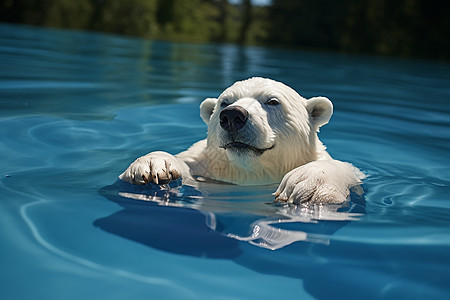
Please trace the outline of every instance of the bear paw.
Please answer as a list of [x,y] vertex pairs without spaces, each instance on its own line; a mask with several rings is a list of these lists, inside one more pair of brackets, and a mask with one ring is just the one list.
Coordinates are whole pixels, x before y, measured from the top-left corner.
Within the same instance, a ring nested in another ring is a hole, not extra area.
[[148,183],[161,184],[166,184],[174,180],[181,178],[181,172],[178,159],[170,154],[163,152],[154,152],[136,159],[118,178],[129,183],[143,185]]
[[346,201],[349,194],[349,190],[348,185],[335,179],[333,175],[337,174],[329,174],[324,168],[318,168],[311,163],[306,165],[296,168],[285,175],[278,188],[274,194],[276,202],[283,202],[299,204],[302,203],[321,203],[340,204]]

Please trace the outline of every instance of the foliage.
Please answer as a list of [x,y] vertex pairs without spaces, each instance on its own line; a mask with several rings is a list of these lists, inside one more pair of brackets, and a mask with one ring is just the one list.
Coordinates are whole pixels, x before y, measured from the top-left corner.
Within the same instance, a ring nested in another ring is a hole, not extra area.
[[[90,0],[93,4],[95,8],[94,12],[91,16],[91,22],[90,27],[95,30],[110,32],[129,35],[135,35],[145,37],[152,37],[157,31],[157,23],[155,17],[157,10],[157,0]],[[77,1],[71,1],[75,3]]]
[[335,49],[350,52],[422,57],[442,59],[450,59],[450,2],[437,0],[342,0],[338,1],[328,0],[274,0],[270,12],[271,27],[269,33],[269,40],[273,43],[284,45],[299,45],[305,47]]
[[217,17],[219,13],[218,9],[210,1],[194,0],[187,1],[183,0],[159,0],[160,6],[159,16],[160,30],[159,38],[169,38],[178,40],[197,41],[209,41],[215,36],[217,36],[221,25],[213,20]]
[[227,0],[30,0],[0,0],[0,21],[57,27],[100,31],[139,36],[152,39],[199,42],[219,42],[317,48],[359,53],[369,53],[442,59],[450,59],[450,1],[432,0],[273,0],[270,5],[264,7],[252,5],[250,0],[241,0],[239,4],[232,4]]

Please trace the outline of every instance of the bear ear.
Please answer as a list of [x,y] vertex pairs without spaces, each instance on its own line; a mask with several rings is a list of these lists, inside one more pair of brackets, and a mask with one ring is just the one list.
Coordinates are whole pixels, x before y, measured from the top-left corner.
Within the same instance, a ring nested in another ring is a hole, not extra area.
[[212,114],[214,110],[214,108],[218,100],[215,98],[207,98],[201,103],[200,108],[200,115],[203,120],[206,124],[209,124],[209,121]]
[[333,112],[333,107],[332,103],[328,98],[324,97],[314,97],[307,100],[307,103],[306,107],[315,128],[317,129],[323,125],[327,124],[330,119]]

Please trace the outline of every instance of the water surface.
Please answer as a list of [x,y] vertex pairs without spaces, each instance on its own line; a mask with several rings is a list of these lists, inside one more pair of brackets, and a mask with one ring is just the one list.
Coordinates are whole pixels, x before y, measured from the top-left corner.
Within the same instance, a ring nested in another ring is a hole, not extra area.
[[[0,24],[0,147],[2,158],[0,165],[1,283],[3,299],[221,299],[271,299],[283,297],[287,299],[447,299],[450,294],[450,201],[449,197],[450,107],[450,66],[433,62],[222,45],[197,45],[150,41],[100,34]],[[320,137],[334,158],[351,162],[370,176],[364,181],[364,197],[353,194],[348,204],[338,208],[310,208],[272,204],[275,186],[244,187],[210,184],[205,195],[176,182],[164,191],[152,186],[132,187],[115,179],[136,157],[155,150],[178,153],[206,135],[206,125],[200,120],[198,106],[204,98],[214,97],[235,81],[252,76],[270,77],[290,85],[305,97],[324,95],[333,101],[336,110],[329,124],[321,129]]]

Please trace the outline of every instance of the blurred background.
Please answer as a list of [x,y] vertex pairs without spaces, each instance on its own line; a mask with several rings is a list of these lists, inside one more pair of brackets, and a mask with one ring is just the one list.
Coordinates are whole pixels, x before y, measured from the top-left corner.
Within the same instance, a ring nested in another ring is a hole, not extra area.
[[443,60],[448,60],[450,55],[450,1],[444,0],[266,0],[75,0],[0,0],[0,21],[52,27],[99,31],[136,36],[157,40],[228,43],[289,47],[319,50],[331,50],[352,53],[361,53]]

